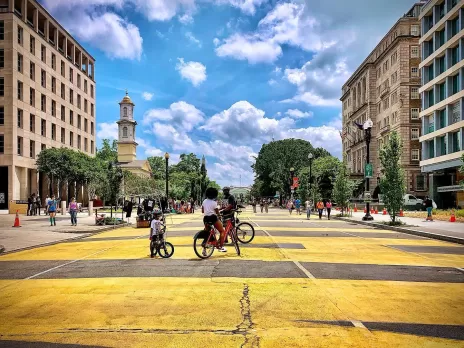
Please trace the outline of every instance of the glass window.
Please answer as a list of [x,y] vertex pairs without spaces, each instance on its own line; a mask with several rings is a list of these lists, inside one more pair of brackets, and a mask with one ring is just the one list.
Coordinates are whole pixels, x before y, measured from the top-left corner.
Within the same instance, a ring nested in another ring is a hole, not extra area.
[[78,115],[77,121],[77,125],[78,129],[81,129],[81,115]]
[[35,39],[31,34],[30,41],[30,53],[34,55],[35,55]]
[[54,70],[56,70],[56,55],[54,54],[52,54],[51,61],[51,65]]
[[41,97],[41,111],[46,112],[46,96],[42,94]]
[[0,96],[4,96],[4,77],[0,77]]
[[90,151],[91,149],[91,154],[95,153],[94,152],[94,142],[95,141],[91,140],[91,147]]
[[35,115],[31,114],[30,115],[30,130],[31,132],[35,132]]
[[65,128],[61,128],[61,143],[65,144]]
[[4,151],[4,135],[2,134],[0,134],[0,153],[2,153],[3,155]]
[[22,129],[23,127],[23,111],[20,109],[18,109],[17,112],[17,127]]
[[419,58],[419,46],[411,46],[411,52],[410,54],[411,58]]
[[416,177],[416,191],[425,191],[426,187],[425,183],[426,185],[425,175],[422,174],[418,174]]
[[459,138],[460,133],[458,132],[453,132],[452,134],[451,132],[452,149],[451,149],[453,153],[456,152],[461,151],[461,148]]
[[451,120],[452,124],[460,121],[461,120],[460,103],[459,101],[451,105],[451,111],[452,115],[451,116]]
[[60,66],[61,74],[64,78],[65,76],[65,65],[64,61],[61,61],[61,68]]
[[419,75],[418,68],[416,67],[412,67],[411,70],[411,77],[419,77]]
[[43,45],[41,45],[41,58],[42,62],[46,63],[46,47]]
[[458,93],[460,91],[459,80],[459,74],[456,75],[451,77],[452,85],[452,94]]
[[61,108],[61,120],[65,122],[66,121],[65,114],[65,106],[62,105]]
[[4,20],[0,21],[0,40],[4,40],[4,21],[2,21]]
[[419,88],[417,87],[411,87],[411,99],[419,99]]
[[17,83],[17,96],[18,100],[22,100],[23,98],[23,83],[19,81]]
[[52,124],[51,129],[51,136],[52,140],[56,140],[56,125],[54,124]]
[[74,111],[70,110],[70,120],[69,121],[72,126],[73,124],[73,112]]
[[127,127],[123,127],[123,137],[128,137],[128,132]]
[[35,158],[35,141],[30,140],[30,145],[29,152],[30,152],[29,154],[31,158]]
[[18,72],[22,73],[23,60],[23,56],[22,55],[18,53],[17,60],[17,68]]
[[73,91],[74,90],[70,89],[70,99],[69,99],[71,104],[73,104]]
[[52,87],[52,92],[56,94],[56,78],[54,77],[52,77],[51,82],[52,84],[51,89]]
[[77,147],[80,151],[81,147],[81,135],[77,135]]
[[53,100],[52,99],[52,103],[51,106],[52,108],[51,112],[52,116],[56,117],[56,102]]
[[4,48],[0,49],[0,68],[4,68],[4,49],[2,49]]
[[17,137],[17,155],[22,156],[23,151],[22,150],[23,142],[23,138],[21,137]]
[[411,118],[412,120],[416,120],[419,119],[419,108],[411,108]]
[[23,43],[23,28],[19,26],[18,27],[18,34],[17,41],[18,39],[18,44],[22,45]]
[[420,156],[419,153],[420,152],[419,149],[412,149],[411,152],[411,160],[414,161],[419,161],[420,158],[418,157]]
[[35,90],[32,88],[30,88],[30,105],[34,107],[35,107]]
[[[4,114],[5,114],[4,110],[4,106],[0,106],[0,125],[4,125],[4,121],[5,119]],[[92,124],[92,129],[93,127],[93,122]]]
[[30,79],[33,81],[35,81],[35,64],[31,62],[30,65]]
[[73,69],[71,68],[69,68],[69,79],[72,84],[73,82]]
[[41,134],[42,136],[46,136],[46,121],[42,119],[41,122]]
[[415,140],[419,139],[419,128],[411,128],[411,140]]
[[45,70],[41,70],[41,86],[45,88],[46,88],[46,74]]
[[419,25],[411,25],[411,29],[410,32],[412,36],[419,36]]
[[73,132],[70,132],[70,134],[69,141],[70,139],[69,145],[72,146],[73,146],[73,139],[74,135]]

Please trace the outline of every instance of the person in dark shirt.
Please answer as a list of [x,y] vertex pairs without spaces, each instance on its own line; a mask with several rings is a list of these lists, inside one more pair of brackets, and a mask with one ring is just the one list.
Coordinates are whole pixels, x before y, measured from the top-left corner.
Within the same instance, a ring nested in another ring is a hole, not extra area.
[[427,211],[427,216],[426,221],[433,221],[432,213],[433,209],[433,203],[431,199],[427,196],[426,197],[424,201],[424,204]]

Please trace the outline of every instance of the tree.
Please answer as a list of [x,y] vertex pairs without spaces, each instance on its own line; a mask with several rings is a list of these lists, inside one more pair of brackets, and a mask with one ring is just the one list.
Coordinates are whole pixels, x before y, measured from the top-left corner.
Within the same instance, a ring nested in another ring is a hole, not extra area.
[[357,181],[349,179],[349,173],[346,164],[345,159],[339,167],[339,171],[335,179],[333,190],[333,199],[342,210],[342,215],[345,210],[348,206],[350,198],[352,198],[353,193],[355,189],[359,183]]
[[153,177],[157,180],[165,180],[166,174],[165,176],[166,169],[165,158],[160,156],[152,156],[147,158],[148,163],[149,162],[152,172]]
[[400,210],[403,207],[405,190],[405,181],[404,172],[400,164],[400,161],[402,153],[402,146],[398,132],[392,132],[389,140],[380,151],[380,159],[382,167],[382,176],[380,180],[380,185],[384,203],[387,210],[393,223],[395,223],[396,215]]
[[103,139],[102,142],[102,147],[99,149],[97,149],[96,156],[98,159],[107,163],[116,163],[118,160],[117,145],[117,141],[113,140],[111,144],[109,139]]

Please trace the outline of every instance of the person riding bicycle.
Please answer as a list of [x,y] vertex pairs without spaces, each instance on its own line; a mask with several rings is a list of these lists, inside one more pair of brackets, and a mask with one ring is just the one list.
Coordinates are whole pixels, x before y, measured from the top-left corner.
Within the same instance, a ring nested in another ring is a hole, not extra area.
[[[153,219],[151,222],[150,227],[150,235],[149,240],[153,240],[157,238],[162,242],[164,241],[164,230],[165,226],[162,221],[160,221],[162,214],[161,210],[157,209],[156,208],[153,212]],[[151,253],[151,257],[155,257],[153,253]]]
[[218,196],[218,190],[212,187],[207,188],[205,193],[206,197],[202,204],[202,212],[204,215],[203,221],[205,225],[205,230],[208,230],[208,224],[213,224],[215,228],[219,231],[220,235],[220,239],[218,247],[219,251],[224,252],[228,251],[223,247],[225,236],[225,232],[222,223],[218,217],[220,215],[218,206],[216,200]]
[[224,200],[223,200],[221,212],[223,217],[223,222],[229,219],[233,219],[234,217],[234,211],[232,210],[236,209],[237,205],[236,201],[234,196],[230,194],[230,188],[226,186],[226,187],[223,188]]

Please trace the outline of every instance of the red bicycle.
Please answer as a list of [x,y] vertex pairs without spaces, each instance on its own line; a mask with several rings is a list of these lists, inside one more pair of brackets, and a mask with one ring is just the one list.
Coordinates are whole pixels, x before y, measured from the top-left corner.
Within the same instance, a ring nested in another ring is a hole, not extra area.
[[[214,226],[214,224],[208,223],[207,228],[203,230],[196,233],[194,237],[194,241],[193,246],[195,253],[199,258],[205,259],[209,258],[213,254],[215,249],[219,248],[220,234],[218,230]],[[238,256],[240,256],[240,249],[238,244],[239,240],[238,240],[236,228],[232,222],[232,218],[226,220],[225,233],[225,241],[229,235],[236,250]]]

